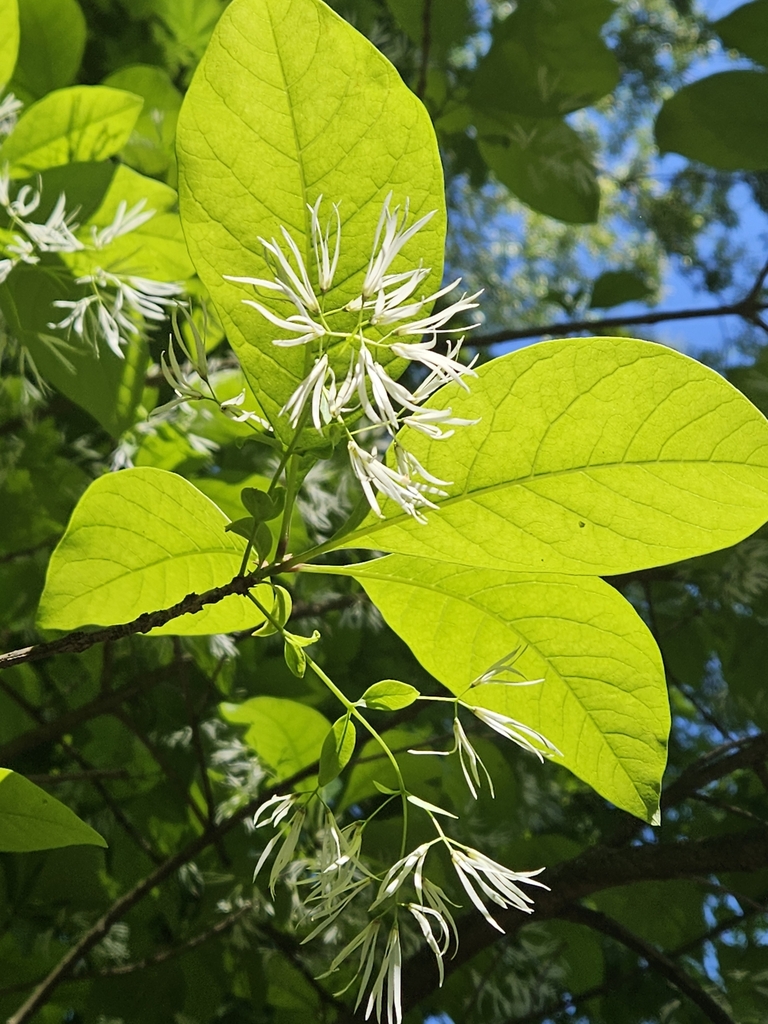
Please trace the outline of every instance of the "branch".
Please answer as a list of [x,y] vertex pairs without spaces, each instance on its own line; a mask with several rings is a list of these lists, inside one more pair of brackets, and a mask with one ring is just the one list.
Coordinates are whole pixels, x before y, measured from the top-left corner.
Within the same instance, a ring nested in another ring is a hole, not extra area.
[[676,963],[653,946],[604,913],[581,906],[573,906],[558,916],[575,923],[585,925],[608,936],[645,959],[652,968],[696,1004],[713,1024],[734,1024],[733,1018],[710,996]]
[[503,329],[467,339],[467,344],[474,348],[485,347],[504,342],[547,336],[560,337],[587,331],[601,333],[607,328],[652,324],[674,321],[730,315],[736,315],[762,326],[759,315],[761,311],[768,309],[768,303],[757,302],[750,294],[737,302],[706,308],[651,312],[627,316],[614,316],[597,319],[583,319],[515,329]]
[[[237,576],[225,585],[208,590],[202,594],[190,593],[180,601],[168,608],[141,615],[129,623],[115,625],[87,632],[81,630],[70,633],[57,640],[23,648],[0,655],[0,670],[27,662],[39,660],[63,652],[78,653],[98,644],[116,640],[139,633],[146,633],[184,614],[194,614],[207,605],[216,603],[233,594],[244,595],[258,583],[260,573],[247,576]],[[277,568],[272,567],[269,572],[278,572]]]
[[[542,921],[560,917],[575,902],[605,889],[642,881],[661,881],[722,872],[753,872],[768,867],[768,828],[756,828],[739,834],[737,843],[732,835],[666,844],[653,844],[617,849],[606,846],[594,847],[568,861],[557,864],[547,872],[546,880],[552,889],[536,898],[534,921]],[[421,949],[405,964],[403,976],[403,1010],[410,1010],[437,989],[437,975],[432,954],[428,949]],[[460,945],[453,959],[445,963],[446,974],[451,974],[495,942],[498,937],[479,915],[471,914],[459,920]],[[514,935],[532,919],[511,909],[495,915],[508,935]]]

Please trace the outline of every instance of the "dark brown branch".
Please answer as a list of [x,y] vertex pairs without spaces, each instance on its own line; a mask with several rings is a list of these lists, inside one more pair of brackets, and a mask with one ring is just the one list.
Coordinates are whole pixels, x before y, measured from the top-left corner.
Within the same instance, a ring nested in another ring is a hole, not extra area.
[[39,774],[25,774],[26,779],[38,785],[50,786],[73,782],[91,782],[106,779],[121,779],[126,780],[132,777],[127,769],[94,769],[75,772],[66,772]]
[[485,347],[500,343],[549,336],[559,337],[586,332],[602,333],[607,328],[654,324],[691,319],[733,315],[739,316],[752,322],[759,320],[759,312],[768,309],[768,303],[759,303],[748,296],[734,303],[700,309],[661,311],[630,315],[605,317],[598,319],[584,319],[513,329],[503,329],[469,338],[467,343],[473,347]]
[[233,594],[243,595],[255,586],[259,579],[258,575],[234,577],[229,583],[200,594],[192,593],[168,608],[141,615],[129,623],[115,625],[87,632],[81,630],[70,633],[57,640],[23,648],[0,655],[0,670],[11,666],[42,659],[60,653],[78,653],[98,644],[149,631],[185,614],[195,614],[209,604],[216,603]]
[[[593,847],[570,861],[559,863],[546,872],[546,881],[552,890],[537,896],[533,921],[542,921],[560,917],[573,903],[605,889],[641,881],[663,881],[728,871],[753,872],[768,867],[768,829],[757,828],[740,833],[738,842],[730,835],[693,841],[639,846],[617,849],[606,846]],[[403,984],[403,1010],[410,1010],[437,988],[437,976],[431,951],[422,949],[409,959],[404,971]],[[456,956],[445,963],[446,974],[453,973],[495,942],[498,936],[477,913],[462,917],[458,923],[461,940]],[[509,936],[515,934],[532,919],[509,909],[494,916]]]
[[662,976],[696,1005],[713,1024],[735,1024],[729,1014],[674,961],[647,942],[604,913],[581,906],[570,907],[558,916],[564,919],[587,926],[608,936],[645,959],[653,970]]

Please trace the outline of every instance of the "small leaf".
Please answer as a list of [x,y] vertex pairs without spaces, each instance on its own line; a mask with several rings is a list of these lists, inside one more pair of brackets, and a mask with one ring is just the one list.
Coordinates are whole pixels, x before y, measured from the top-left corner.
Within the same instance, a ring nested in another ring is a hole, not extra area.
[[0,852],[25,852],[77,845],[91,845],[106,847],[107,843],[98,833],[74,814],[70,809],[25,778],[6,768],[0,768]]
[[721,170],[760,170],[768,168],[768,73],[754,70],[720,72],[685,86],[663,104],[655,125],[656,141],[662,153],[674,152]]
[[284,506],[285,498],[285,488],[276,488],[273,497],[265,492],[253,487],[245,487],[241,492],[241,501],[248,512],[257,520],[267,522],[280,515]]
[[298,647],[304,648],[310,646],[319,641],[321,637],[318,631],[315,629],[310,637],[301,636],[301,635],[288,634],[292,643]]
[[420,695],[418,690],[411,685],[396,680],[388,679],[374,684],[366,690],[361,699],[362,705],[373,710],[392,711],[402,709],[413,703]]
[[102,86],[76,86],[52,92],[28,108],[20,118],[14,130],[0,147],[0,166],[7,163],[13,178],[24,177],[48,168],[74,162],[104,160],[120,151],[127,141],[142,107],[143,99],[130,93]]
[[296,644],[290,634],[285,634],[284,653],[285,662],[292,674],[298,678],[303,678],[306,671],[306,656],[302,645]]
[[236,534],[249,541],[254,531],[255,522],[252,517],[245,517],[226,524],[225,528],[225,532]]
[[222,717],[230,723],[248,725],[244,739],[246,743],[253,748],[260,758],[275,771],[278,780],[287,778],[310,765],[316,760],[321,746],[330,726],[328,719],[315,709],[295,701],[274,697],[261,696],[252,698],[240,704],[224,703],[219,708]]
[[271,613],[276,625],[268,620],[261,627],[254,631],[253,635],[263,637],[275,634],[289,621],[292,610],[292,599],[290,593],[283,587],[275,584],[274,591],[274,603]]
[[356,737],[355,725],[349,717],[345,715],[336,721],[327,735],[322,748],[318,778],[319,786],[325,786],[336,778],[348,763],[355,749]]
[[627,302],[644,300],[654,292],[648,284],[644,276],[632,270],[606,271],[598,277],[593,286],[589,308],[610,308]]
[[400,791],[395,789],[392,789],[380,783],[374,779],[373,784],[378,791],[385,795],[393,796],[394,795],[398,795]]

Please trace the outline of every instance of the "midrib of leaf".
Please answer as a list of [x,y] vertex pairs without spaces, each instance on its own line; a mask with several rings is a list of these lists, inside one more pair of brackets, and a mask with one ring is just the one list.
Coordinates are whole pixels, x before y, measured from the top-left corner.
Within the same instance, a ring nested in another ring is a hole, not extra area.
[[[577,701],[598,736],[613,754],[616,764],[640,800],[642,805],[647,806],[643,796],[624,768],[622,759],[614,750],[607,738],[611,734],[603,731],[592,714],[584,705],[548,656],[544,654],[536,644],[532,642],[514,625],[470,598],[457,595],[433,585],[417,580],[405,580],[383,574],[378,574],[366,571],[365,575],[360,577],[360,583],[366,579],[375,579],[381,582],[417,588],[434,593],[441,597],[464,603],[495,620],[519,638],[547,665],[551,667],[556,677],[564,687]],[[318,567],[306,566],[306,570],[353,577],[355,573],[346,568],[327,566]],[[529,576],[532,581],[536,579],[535,574],[520,574]],[[573,620],[561,619],[567,623]],[[572,577],[576,581],[582,577]],[[579,676],[573,678],[592,678]],[[584,726],[582,722],[581,732]]]
[[[768,466],[752,466],[747,463],[708,459],[670,460],[655,459],[629,462],[615,462],[536,473],[463,492],[440,501],[439,511],[463,501],[473,501],[483,496],[519,486],[525,486],[536,481],[581,474],[586,475],[599,470],[614,470],[620,468],[636,468],[640,469],[657,466],[688,466],[703,463],[711,463],[716,466],[726,468],[735,467],[739,468],[764,469],[768,478]],[[349,542],[360,536],[365,536],[404,522],[410,522],[410,517],[404,513],[384,520],[380,520],[365,528],[361,527],[339,539],[339,544],[332,547],[323,546],[321,551],[328,551],[337,546],[350,547]],[[562,503],[547,495],[538,494],[537,496],[565,508]],[[673,486],[678,490],[684,489],[676,482]],[[315,550],[313,554],[321,553]]]

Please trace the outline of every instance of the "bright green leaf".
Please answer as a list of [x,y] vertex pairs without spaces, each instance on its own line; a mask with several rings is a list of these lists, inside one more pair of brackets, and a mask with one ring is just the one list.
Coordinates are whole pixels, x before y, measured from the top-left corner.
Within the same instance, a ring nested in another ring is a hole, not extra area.
[[750,402],[713,370],[666,347],[632,339],[590,338],[541,343],[493,360],[480,368],[468,394],[455,385],[443,388],[427,405],[452,407],[455,416],[481,420],[444,441],[408,436],[407,447],[436,477],[453,482],[424,526],[390,502],[383,505],[384,521],[373,516],[342,540],[344,547],[395,551],[463,564],[518,570],[610,575],[679,560],[732,545],[758,528],[768,517],[768,422]]
[[115,72],[104,81],[105,85],[130,92],[143,98],[144,106],[132,134],[121,155],[126,162],[144,174],[159,175],[167,171],[174,158],[175,133],[182,97],[165,70],[149,65],[131,65]]
[[723,18],[713,23],[712,27],[720,37],[725,47],[737,49],[756,62],[768,67],[768,0],[755,0],[738,7]]
[[142,107],[142,99],[126,92],[101,86],[74,86],[52,92],[25,110],[12,133],[0,147],[0,165],[8,163],[12,178],[24,177],[48,168],[72,162],[101,161],[119,152],[127,141]]
[[82,11],[76,0],[19,0],[20,42],[17,62],[13,77],[13,84],[34,98],[39,98],[52,91],[70,85],[76,78],[83,55],[86,38],[86,24]]
[[19,43],[19,18],[17,0],[0,0],[0,89],[7,84],[11,77],[16,63]]
[[329,293],[329,304],[343,304],[357,294],[371,254],[374,233],[384,199],[392,189],[396,204],[409,200],[412,217],[439,211],[394,265],[395,271],[422,263],[433,271],[422,287],[426,293],[440,282],[445,226],[442,172],[434,133],[424,108],[402,81],[394,68],[365,38],[318,0],[233,0],[219,22],[182,106],[177,135],[182,220],[195,267],[213,299],[255,394],[271,421],[284,425],[277,412],[305,374],[305,351],[273,346],[274,327],[241,301],[252,296],[252,288],[224,281],[223,274],[264,277],[268,273],[259,236],[274,237],[285,225],[310,262],[307,205],[323,194],[330,215],[330,203],[341,201],[342,241],[336,287]]
[[373,710],[393,711],[402,709],[412,704],[419,696],[419,691],[411,685],[395,680],[389,679],[378,682],[367,689],[361,699],[364,706]]
[[614,5],[608,0],[521,0],[512,14],[495,27],[492,48],[479,64],[470,92],[469,101],[476,109],[502,108],[511,113],[537,117],[555,117],[591,104],[614,88],[618,81],[618,66],[615,58],[600,37],[601,26],[613,15]]
[[[43,628],[67,630],[86,625],[109,625],[131,621],[141,614],[171,606],[192,592],[200,593],[225,584],[238,574],[245,542],[225,530],[227,517],[204,495],[182,477],[158,469],[138,468],[102,476],[92,483],[76,507],[65,534],[52,555],[37,620]],[[195,614],[186,614],[153,631],[173,635],[192,635],[222,633],[252,628],[264,620],[253,604],[244,597],[233,594]],[[265,584],[256,589],[257,596],[269,608],[272,588]]]
[[[639,616],[618,592],[598,578],[544,574],[539,576],[457,566],[415,558],[391,556],[376,561],[332,570],[358,579],[393,630],[405,641],[425,668],[465,702],[501,712],[544,734],[563,754],[554,758],[616,805],[649,821],[657,810],[670,719],[664,671],[656,643]],[[523,680],[544,679],[544,683],[527,686],[491,682],[469,690],[470,684],[512,651],[518,651],[514,667]]]
[[77,845],[107,846],[105,840],[67,807],[30,781],[6,768],[0,768],[0,852],[25,852]]
[[336,778],[348,763],[354,752],[356,740],[356,731],[354,723],[349,717],[343,716],[334,723],[327,735],[322,748],[318,776],[318,782],[320,786],[325,786]]
[[595,170],[586,144],[576,131],[560,119],[539,119],[507,116],[497,129],[490,118],[476,118],[478,131],[482,133],[478,141],[480,153],[499,181],[535,210],[569,223],[591,223],[598,219],[600,193]]
[[117,437],[134,422],[136,408],[141,400],[149,357],[146,341],[134,339],[124,348],[124,358],[120,358],[102,340],[97,359],[90,345],[75,335],[56,334],[47,324],[62,318],[64,311],[52,305],[55,300],[75,300],[81,293],[66,274],[40,274],[36,267],[20,265],[0,287],[0,310],[16,336],[26,347],[42,377],[54,387],[92,415],[113,437]]
[[284,659],[287,666],[293,675],[298,678],[303,678],[306,672],[307,658],[302,645],[295,644],[287,633],[284,638]]
[[673,152],[722,170],[759,170],[768,168],[768,72],[744,70],[718,73],[685,86],[663,104],[655,125],[656,141],[662,153]]
[[652,294],[653,290],[648,284],[644,276],[632,270],[606,271],[598,277],[593,285],[590,303],[590,308],[608,308],[628,302],[643,300]]
[[329,720],[317,710],[300,703],[280,698],[261,696],[247,700],[241,704],[220,704],[220,711],[224,719],[234,724],[246,724],[248,728],[244,740],[252,747],[263,762],[273,769],[278,780],[287,778],[312,764],[320,755],[321,747],[330,727]]

